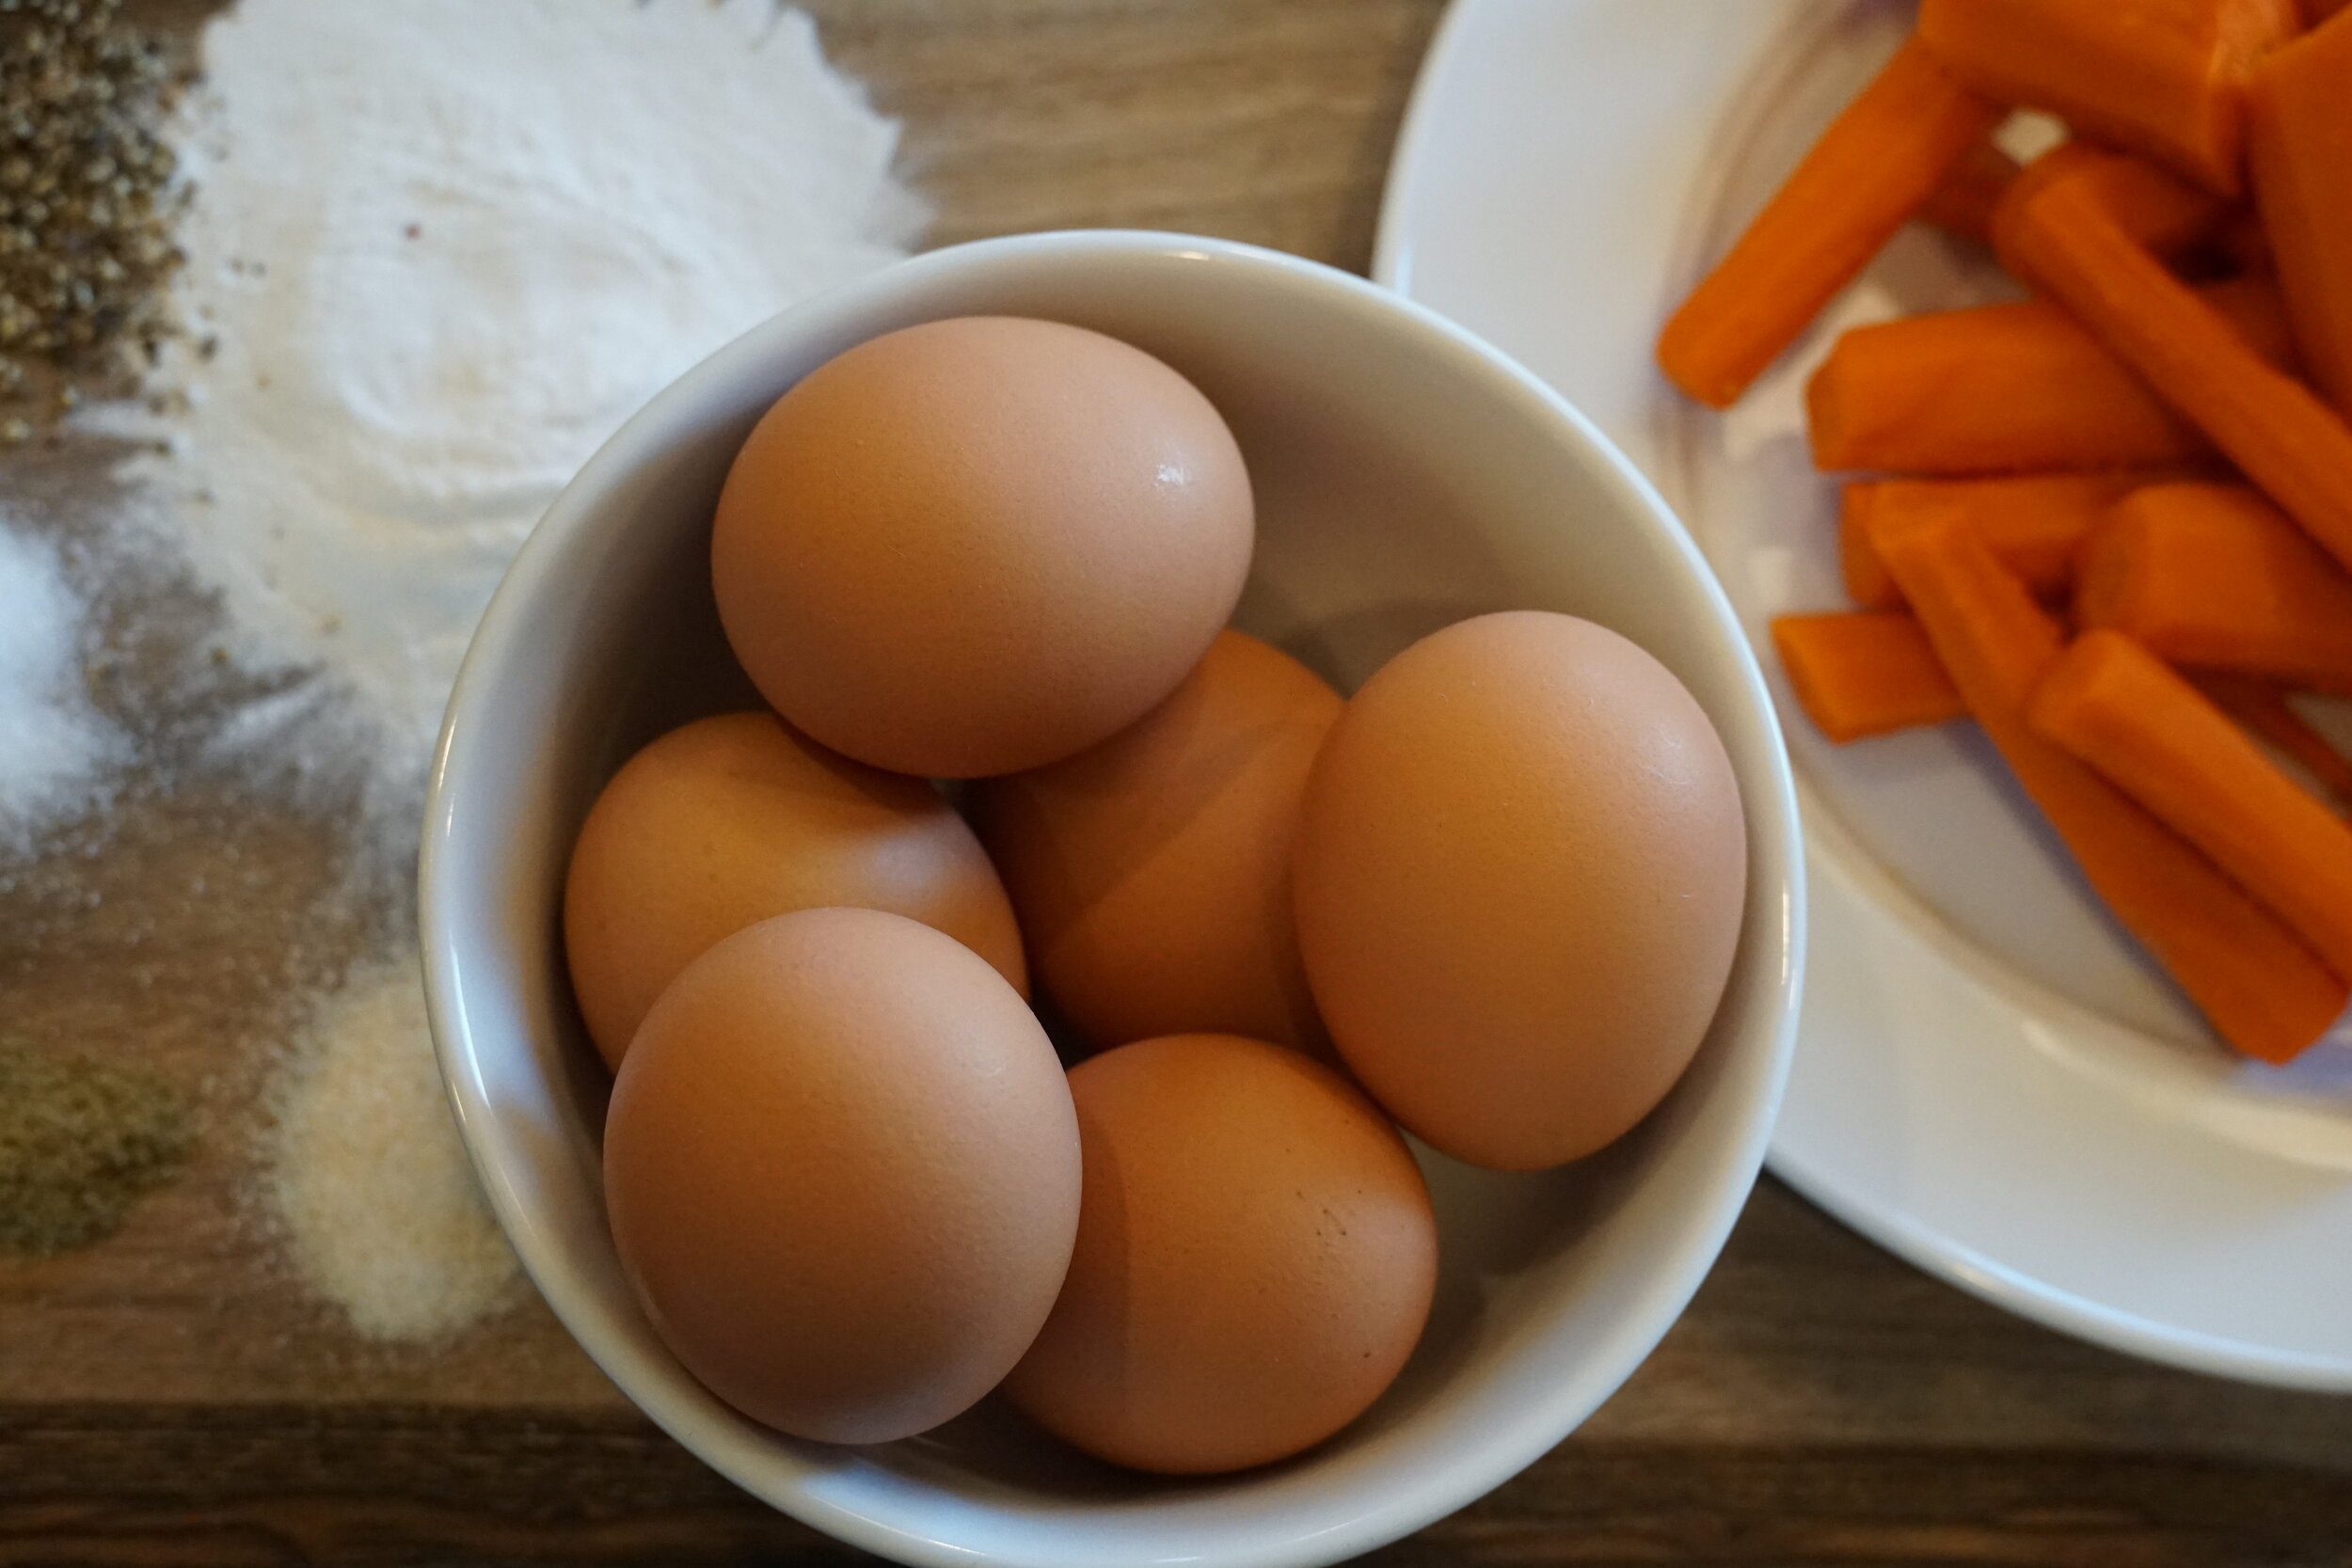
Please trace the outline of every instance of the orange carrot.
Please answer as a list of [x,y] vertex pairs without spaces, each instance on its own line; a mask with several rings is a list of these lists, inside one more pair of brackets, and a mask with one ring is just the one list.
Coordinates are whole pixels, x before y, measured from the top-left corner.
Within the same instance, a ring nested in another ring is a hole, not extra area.
[[1950,167],[1915,214],[1919,219],[1960,237],[1989,245],[1992,213],[2020,171],[2020,165],[1990,138],[1977,142]]
[[2352,427],[2299,382],[2266,363],[2230,322],[2172,276],[2074,183],[2059,181],[2004,203],[1995,217],[1996,250],[2074,312],[2120,359],[2128,364],[2340,561],[2352,561]]
[[2174,470],[2116,470],[1961,481],[1902,480],[1848,482],[1841,499],[1840,539],[1841,568],[1850,595],[1866,609],[1899,608],[1901,594],[1877,555],[1872,539],[1872,514],[1883,510],[1900,514],[1938,509],[1955,510],[1994,552],[2038,596],[2062,595],[2072,585],[2074,558],[2086,538],[2103,522],[2108,506],[2138,486],[2178,479]]
[[2306,27],[2314,28],[2344,8],[2349,0],[2300,0],[2300,8]]
[[[1807,387],[1808,434],[1815,464],[1824,470],[1868,469],[1937,476],[2183,465],[2211,456],[2211,443],[2056,304],[2036,301],[1919,315],[1857,328],[1841,335]],[[2206,285],[2198,294],[2233,324],[2259,356],[2282,360],[2292,350],[2276,285],[2257,277]]]
[[2074,610],[2078,625],[2129,633],[2171,663],[2255,674],[2323,690],[2352,691],[2352,579],[2271,503],[2245,486],[2173,483],[2137,490],[2115,505],[2077,556]]
[[1962,702],[1915,620],[1904,613],[1859,611],[1780,616],[1772,622],[1772,637],[1798,700],[1824,736],[1837,744],[1916,725],[1939,723],[1963,716]]
[[2034,696],[2029,717],[2034,732],[2097,771],[2201,850],[2291,927],[2336,974],[2352,974],[2352,830],[2273,764],[2223,712],[2140,644],[2115,631],[2091,631],[2077,639],[2058,661]]
[[2192,675],[2192,683],[2233,719],[2295,762],[2330,796],[2337,810],[2352,810],[2352,763],[2289,705],[2277,685],[2255,678],[2208,671]]
[[2342,410],[2352,411],[2352,24],[2326,26],[2266,58],[2255,72],[2248,104],[2249,156],[2254,189],[2302,357],[2312,378]]
[[2153,163],[2072,139],[2041,154],[2002,192],[2000,201],[2025,198],[2014,194],[2023,186],[2026,195],[2045,184],[2060,182],[2075,183],[2087,198],[2097,200],[2128,234],[2156,254],[2169,257],[2209,239],[2222,226],[2232,208],[2224,198],[2186,184]]
[[1921,0],[1917,37],[1964,82],[1994,100],[2055,112],[2079,133],[2155,156],[2213,191],[2233,195],[2240,183],[2242,106],[2246,80],[2257,58],[2300,29],[2295,0]]
[[2033,693],[2061,654],[2060,627],[1965,528],[1947,516],[1882,531],[1878,546],[1963,699],[2109,909],[2153,953],[2229,1043],[2247,1054],[2271,1061],[2288,1060],[2323,1033],[2344,1009],[2348,990],[2296,937],[2195,849],[2098,776],[2031,731],[2026,717]]
[[1851,599],[1865,610],[1895,610],[1902,607],[1901,594],[1879,557],[1871,533],[1871,516],[1883,489],[1882,482],[1848,481],[1840,493],[1838,534],[1841,577]]
[[1937,185],[1948,168],[1992,130],[2003,110],[1960,87],[1914,43],[1908,41],[1834,122],[1738,241],[1670,318],[1658,342],[1657,359],[1668,377],[1692,398],[1710,406],[1727,407],[1865,265]]

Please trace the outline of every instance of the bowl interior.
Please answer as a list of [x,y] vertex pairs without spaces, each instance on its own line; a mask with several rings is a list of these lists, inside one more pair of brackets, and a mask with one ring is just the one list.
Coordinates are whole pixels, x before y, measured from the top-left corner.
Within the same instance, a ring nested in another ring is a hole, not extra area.
[[[622,1388],[704,1459],[771,1502],[856,1543],[912,1560],[1104,1564],[1184,1557],[1239,1563],[1327,1561],[1394,1537],[1474,1497],[1538,1455],[1617,1386],[1677,1314],[1712,1259],[1756,1174],[1788,1056],[1803,927],[1793,799],[1762,684],[1725,603],[1679,528],[1622,458],[1531,378],[1455,330],[1357,279],[1273,254],[1159,235],[1035,236],[935,252],[773,321],[704,364],[636,418],[564,493],[522,554],[485,617],[453,699],[427,827],[422,899],[435,1025],[462,1128],[500,1218],[549,1304]],[[706,577],[708,520],[729,457],[758,414],[798,377],[851,343],[902,325],[973,311],[1045,316],[1113,333],[1168,360],[1217,403],[1246,451],[1260,503],[1256,562],[1237,619],[1350,690],[1391,654],[1436,626],[1495,608],[1546,608],[1587,615],[1642,642],[1687,682],[1723,734],[1744,790],[1752,859],[1746,924],[1728,992],[1693,1069],[1657,1115],[1601,1156],[1545,1176],[1500,1178],[1420,1151],[1440,1212],[1443,1258],[1438,1306],[1421,1348],[1390,1393],[1343,1434],[1301,1459],[1236,1477],[1178,1483],[1136,1477],[1073,1456],[993,1402],[921,1439],[853,1450],[800,1443],[747,1423],[699,1389],[654,1338],[617,1268],[601,1205],[597,1140],[607,1085],[570,1005],[556,933],[562,875],[571,839],[597,788],[633,748],[686,718],[755,701],[721,641]]]

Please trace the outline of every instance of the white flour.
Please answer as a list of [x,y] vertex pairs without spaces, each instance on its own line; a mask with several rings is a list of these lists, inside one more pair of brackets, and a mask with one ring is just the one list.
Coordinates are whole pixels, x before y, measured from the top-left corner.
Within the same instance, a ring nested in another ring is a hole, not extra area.
[[136,466],[200,571],[226,591],[246,661],[315,663],[350,687],[419,758],[431,739],[466,640],[503,565],[557,489],[628,414],[686,368],[784,305],[895,259],[921,214],[887,172],[896,131],[823,64],[809,19],[760,0],[405,0],[389,6],[246,0],[203,36],[206,81],[177,140],[198,197],[180,235],[189,260],[174,293],[188,335],[151,386],[184,389],[188,406],[167,422],[177,454]]
[[[206,80],[175,135],[195,191],[174,304],[187,333],[151,380],[148,404],[91,412],[86,426],[166,444],[124,467],[135,511],[222,594],[236,664],[316,674],[235,714],[214,736],[215,750],[268,760],[279,752],[373,757],[363,844],[405,878],[416,831],[414,796],[465,641],[506,562],[559,486],[626,417],[678,373],[752,325],[807,293],[894,260],[923,216],[888,172],[896,131],[823,63],[811,22],[764,0],[408,0],[373,5],[246,0],[203,35]],[[477,1197],[434,1078],[411,950],[323,1009],[282,1089],[269,1192],[308,1278],[373,1338],[433,1338],[456,1328],[501,1296],[514,1267]]]
[[100,718],[87,698],[80,656],[86,606],[69,581],[56,547],[0,518],[0,845],[18,852],[28,847],[36,831],[56,818],[76,815],[100,803],[107,772],[127,759],[129,738]]

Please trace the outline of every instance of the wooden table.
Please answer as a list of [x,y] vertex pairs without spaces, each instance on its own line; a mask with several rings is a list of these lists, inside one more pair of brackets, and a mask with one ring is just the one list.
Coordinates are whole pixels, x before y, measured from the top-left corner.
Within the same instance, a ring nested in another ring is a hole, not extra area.
[[[2009,1318],[1878,1253],[1768,1179],[1692,1310],[1628,1386],[1568,1441],[1489,1498],[1378,1555],[1385,1563],[2352,1563],[2352,1402],[2236,1386],[2128,1361]],[[636,1417],[532,1301],[435,1353],[366,1350],[292,1293],[265,1237],[239,1216],[234,1160],[215,1160],[147,1206],[125,1235],[77,1260],[0,1267],[0,1561],[228,1565],[290,1562],[843,1563],[858,1557],[736,1493]],[[1440,0],[817,0],[828,51],[904,123],[903,171],[937,206],[934,241],[1062,226],[1145,225],[1247,239],[1359,270],[1368,265],[1382,169]],[[0,880],[0,1022],[134,1040],[164,1061],[202,1062],[284,1022],[272,1002],[287,974],[333,967],[365,934],[306,926],[322,856],[311,828],[251,820],[197,779],[169,800],[130,803],[103,850]],[[259,1069],[221,1067],[206,1093],[215,1123],[230,1125]],[[147,12],[183,25],[211,8],[203,0],[144,0]],[[11,470],[19,486],[46,483],[37,465]]]

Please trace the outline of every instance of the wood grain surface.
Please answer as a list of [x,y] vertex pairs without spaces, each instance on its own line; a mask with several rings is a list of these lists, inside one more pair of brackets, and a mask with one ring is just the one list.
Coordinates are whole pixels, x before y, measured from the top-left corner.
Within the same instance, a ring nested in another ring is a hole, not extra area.
[[[865,1560],[736,1493],[634,1414],[532,1299],[433,1352],[369,1349],[299,1295],[246,1193],[270,1038],[299,1025],[282,1002],[289,983],[332,973],[370,940],[366,918],[319,923],[333,816],[254,813],[234,780],[190,768],[170,790],[126,798],[104,834],[0,876],[0,1029],[118,1045],[200,1081],[210,1152],[186,1182],[147,1203],[124,1235],[79,1258],[0,1266],[0,1563],[833,1563]],[[1566,1443],[1490,1497],[1371,1560],[1396,1565],[1574,1563],[2352,1564],[2352,1402],[2238,1386],[2127,1361],[2009,1318],[1877,1252],[1767,1180],[1693,1307],[1626,1388]],[[933,243],[1056,226],[1146,226],[1239,238],[1365,269],[1388,151],[1440,0],[816,0],[826,47],[903,126],[901,169],[934,205]],[[14,493],[71,497],[70,455],[10,464]],[[200,0],[141,0],[140,11],[184,30],[212,8]],[[140,634],[163,661],[177,632],[151,617]]]

